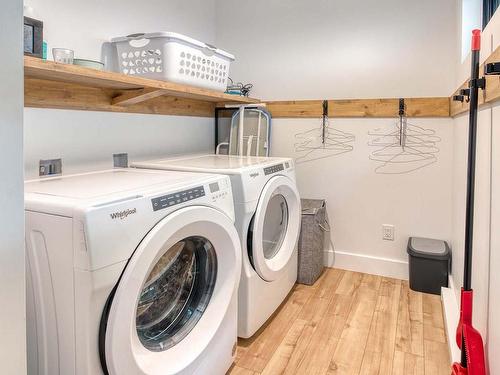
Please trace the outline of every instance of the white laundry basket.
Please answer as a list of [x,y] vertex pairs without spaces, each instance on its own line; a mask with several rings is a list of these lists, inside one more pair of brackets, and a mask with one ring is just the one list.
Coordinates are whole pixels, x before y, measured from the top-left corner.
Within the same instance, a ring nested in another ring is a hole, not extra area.
[[116,45],[120,72],[129,75],[135,75],[147,78],[163,80],[222,91],[226,90],[228,80],[230,63],[234,60],[234,56],[211,45],[177,33],[169,32],[146,33],[134,34],[124,37],[114,38],[110,41]]

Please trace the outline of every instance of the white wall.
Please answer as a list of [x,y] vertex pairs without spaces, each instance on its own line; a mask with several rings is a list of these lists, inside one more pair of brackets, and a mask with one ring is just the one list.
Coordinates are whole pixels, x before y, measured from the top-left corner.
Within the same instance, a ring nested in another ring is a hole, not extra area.
[[171,154],[198,152],[213,152],[214,136],[213,126],[214,120],[208,118],[114,113],[59,110],[25,109],[25,168],[26,178],[36,178],[38,174],[38,163],[40,159],[63,158],[63,173],[69,173],[107,168],[111,168],[113,164],[112,154],[124,152],[129,153],[129,160],[145,160]]
[[[377,149],[368,145],[368,132],[380,127],[390,129],[394,127],[394,119],[333,119],[332,127],[355,134],[356,141],[352,152],[304,163],[299,163],[296,168],[298,185],[301,195],[308,198],[327,198],[327,208],[332,225],[332,240],[335,251],[335,266],[372,273],[389,275],[407,279],[407,261],[406,246],[409,235],[451,240],[452,143],[453,133],[451,119],[422,119],[411,121],[426,128],[435,130],[442,140],[439,144],[438,162],[412,173],[391,175],[375,174],[375,168],[381,164],[369,159],[370,153]],[[273,121],[271,148],[273,155],[296,157],[301,155],[294,150],[295,134],[319,126],[319,119],[279,119]],[[382,224],[395,224],[395,241],[382,240]]]
[[500,232],[498,229],[500,226],[500,133],[498,130],[498,124],[500,124],[500,106],[496,105],[492,110],[492,144],[491,153],[492,157],[491,182],[491,219],[490,228],[491,232],[490,245],[490,269],[488,310],[488,330],[486,338],[487,350],[489,361],[490,373],[495,374],[500,371],[500,358],[498,354],[500,351],[500,298],[498,298],[498,291],[500,287],[500,246]]
[[0,315],[0,356],[1,372],[7,374],[22,374],[26,373],[25,310],[24,244],[24,218],[22,152],[23,148],[22,140],[23,128],[22,115],[23,99],[22,26],[22,4],[20,0],[2,2],[2,10],[0,14],[0,50],[5,51],[0,72],[0,161],[0,228],[0,298],[1,302]]
[[[28,179],[36,176],[39,159],[63,157],[63,172],[67,173],[112,166],[112,154],[116,152],[128,152],[130,159],[141,159],[182,152],[200,152],[213,149],[213,119],[151,115],[135,115],[97,112],[25,109],[25,166]],[[129,0],[111,1],[89,0],[85,1],[67,0],[26,0],[29,15],[44,21],[44,38],[48,42],[50,60],[52,47],[65,47],[74,49],[76,58],[104,59],[101,49],[103,44],[112,38],[138,32],[175,31],[212,43],[215,38],[215,0],[150,0],[140,3]]]
[[150,0],[140,3],[129,0],[88,0],[84,1],[72,0],[25,0],[25,4],[33,9],[28,11],[35,17],[44,21],[44,39],[48,42],[49,50],[49,59],[52,59],[51,47],[63,47],[73,49],[77,58],[101,59],[101,45],[112,38],[140,32],[172,31],[182,33],[206,42],[213,43],[215,38],[215,5],[214,0]]
[[455,64],[456,16],[458,5],[455,0],[434,1],[390,0],[342,1],[315,0],[247,1],[217,0],[217,44],[237,55],[238,59],[233,65],[231,76],[238,81],[254,83],[254,95],[268,100],[278,99],[368,98],[411,96],[448,96],[454,87],[453,74]]
[[[254,96],[271,99],[380,98],[387,97],[448,96],[454,87],[455,67],[458,41],[456,20],[459,16],[458,4],[454,0],[430,1],[369,0],[362,3],[345,1],[245,1],[216,0],[217,14],[216,43],[239,57],[232,67],[232,76],[238,81],[254,83]],[[336,252],[335,266],[400,277],[407,277],[406,244],[409,234],[451,240],[452,183],[452,121],[448,119],[411,119],[416,124],[435,129],[441,138],[437,163],[415,172],[398,176],[379,175],[374,172],[375,163],[368,160],[372,148],[367,147],[367,131],[380,126],[393,126],[394,119],[332,119],[332,125],[356,135],[354,152],[297,166],[297,174],[300,191],[304,197],[323,198],[327,200],[329,214],[333,221],[332,241]],[[294,134],[320,125],[319,119],[274,119],[272,127],[272,155],[294,156]],[[395,224],[396,241],[382,241],[382,224]]]

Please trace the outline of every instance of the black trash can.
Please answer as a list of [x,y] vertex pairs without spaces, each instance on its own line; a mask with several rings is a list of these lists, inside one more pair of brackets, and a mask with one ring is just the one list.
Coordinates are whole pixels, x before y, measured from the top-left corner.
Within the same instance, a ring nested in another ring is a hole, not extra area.
[[409,257],[409,284],[411,289],[416,291],[440,295],[441,293],[441,287],[448,287],[448,275],[450,267],[451,255],[450,249],[446,241],[416,237],[410,237],[408,243],[407,250]]

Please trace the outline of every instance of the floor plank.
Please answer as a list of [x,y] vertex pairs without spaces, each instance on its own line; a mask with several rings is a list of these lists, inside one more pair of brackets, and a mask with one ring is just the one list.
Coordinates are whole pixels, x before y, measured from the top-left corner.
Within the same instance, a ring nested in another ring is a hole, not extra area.
[[270,375],[287,374],[343,375],[347,374],[410,375],[449,374],[450,369],[440,297],[411,291],[406,281],[335,269],[327,269],[313,286],[296,285],[276,314],[252,338],[245,340],[239,339],[235,365],[228,371],[229,375]]
[[450,375],[450,366],[448,358],[448,349],[447,344],[428,340],[424,340],[424,352],[425,374],[442,375]]
[[353,282],[353,288],[348,288],[344,287],[339,291],[351,290],[353,293],[353,301],[345,325],[333,356],[331,360],[327,374],[337,375],[344,374],[358,374],[361,366],[373,316],[377,302],[378,290],[363,287],[359,287],[359,274],[346,273],[343,278],[345,287],[346,283],[345,279]]
[[302,312],[300,315],[304,318],[310,315],[310,311],[314,312],[311,316],[311,318],[301,334],[288,362],[283,370],[283,373],[292,374],[297,372],[300,366],[306,359],[307,352],[310,352],[310,344],[322,321],[326,321],[325,317],[329,303],[328,299],[313,297],[306,307],[305,305]]
[[423,357],[423,319],[421,299],[414,295],[415,292],[410,290],[407,282],[406,281],[402,283],[397,326],[396,341],[396,350],[406,353]]
[[260,373],[265,367],[285,336],[289,328],[297,318],[302,308],[309,300],[312,294],[312,289],[303,289],[293,290],[279,310],[266,325],[251,338],[247,340],[240,340],[239,342],[246,350],[237,363],[237,365]]
[[340,339],[348,317],[353,297],[335,294],[330,302],[326,313],[324,317],[319,323],[313,333],[306,352],[297,368],[290,372],[285,369],[285,373],[296,374],[324,374],[330,369],[330,363]]
[[392,375],[419,375],[424,374],[424,360],[423,356],[421,356],[396,350],[395,352],[394,359],[393,370]]
[[423,304],[423,325],[424,329],[423,334],[425,340],[435,341],[443,343],[446,343],[446,336],[444,326],[444,321],[442,313],[441,301],[439,296],[430,294],[426,294],[422,296]]
[[394,279],[384,278],[381,283],[378,299],[371,325],[361,369],[360,374],[391,374],[393,364],[399,308],[399,302],[401,294],[401,281]]
[[235,375],[257,375],[259,374],[255,372],[238,366],[236,365],[234,365],[229,371],[230,374]]
[[290,362],[292,356],[296,351],[299,342],[299,338],[303,337],[302,334],[305,328],[310,323],[304,320],[297,319],[288,332],[283,341],[271,358],[262,372],[265,375],[282,374]]

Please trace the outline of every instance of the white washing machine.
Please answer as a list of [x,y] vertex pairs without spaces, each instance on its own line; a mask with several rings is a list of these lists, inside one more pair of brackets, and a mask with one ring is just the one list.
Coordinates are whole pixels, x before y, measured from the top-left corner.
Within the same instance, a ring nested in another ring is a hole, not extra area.
[[130,169],[117,169],[26,182],[26,213],[28,358],[29,374],[111,374],[116,375],[159,374],[224,374],[232,364],[237,337],[237,291],[241,267],[241,251],[239,238],[234,226],[234,211],[230,181],[228,176]]
[[297,274],[297,245],[300,229],[301,211],[299,194],[296,187],[294,164],[291,158],[245,157],[221,155],[196,155],[176,158],[134,163],[133,167],[185,171],[220,173],[230,176],[232,184],[236,219],[235,224],[240,236],[243,253],[243,263],[238,298],[238,336],[247,338],[253,335],[266,321],[280,305],[296,282]]

